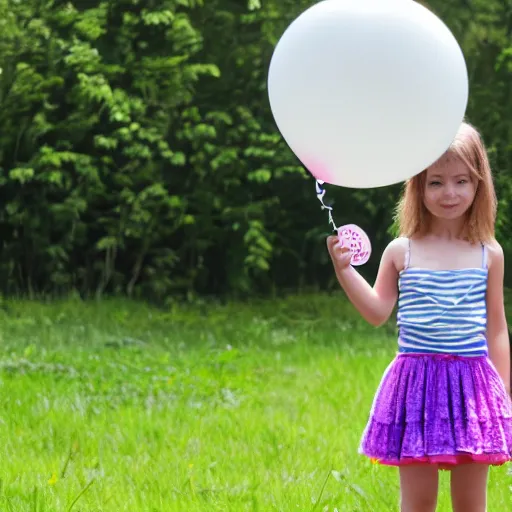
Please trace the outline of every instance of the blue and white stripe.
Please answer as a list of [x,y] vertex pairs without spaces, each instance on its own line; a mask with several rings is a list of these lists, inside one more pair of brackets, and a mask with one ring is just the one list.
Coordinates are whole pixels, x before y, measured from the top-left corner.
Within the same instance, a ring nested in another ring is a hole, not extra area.
[[452,270],[432,270],[416,268],[406,268],[400,273],[399,284],[400,294],[398,304],[397,323],[399,330],[399,352],[420,353],[441,353],[474,356],[487,355],[486,327],[487,321],[486,307],[487,267]]

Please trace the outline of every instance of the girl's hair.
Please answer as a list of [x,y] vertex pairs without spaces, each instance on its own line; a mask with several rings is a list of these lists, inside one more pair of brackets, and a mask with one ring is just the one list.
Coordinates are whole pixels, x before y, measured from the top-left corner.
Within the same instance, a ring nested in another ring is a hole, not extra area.
[[[456,136],[449,148],[436,163],[443,159],[456,158],[462,161],[468,168],[476,181],[476,192],[474,200],[468,211],[463,236],[472,243],[493,241],[494,233],[497,203],[491,170],[485,146],[478,131],[470,123],[463,122],[460,127]],[[400,235],[405,237],[420,236],[427,234],[430,226],[431,214],[426,208],[423,201],[427,169],[406,181],[402,196],[398,204],[395,218],[398,224]]]

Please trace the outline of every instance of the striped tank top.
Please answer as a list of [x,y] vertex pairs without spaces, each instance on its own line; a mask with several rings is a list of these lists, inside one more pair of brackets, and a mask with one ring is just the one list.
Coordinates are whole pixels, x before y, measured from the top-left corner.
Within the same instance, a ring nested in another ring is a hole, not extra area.
[[486,311],[487,267],[487,249],[482,245],[482,267],[451,270],[433,270],[409,267],[409,250],[406,259],[406,264],[399,276],[399,295],[397,317],[399,333],[398,345],[400,353],[439,353],[472,356],[487,355],[486,325],[487,319]]

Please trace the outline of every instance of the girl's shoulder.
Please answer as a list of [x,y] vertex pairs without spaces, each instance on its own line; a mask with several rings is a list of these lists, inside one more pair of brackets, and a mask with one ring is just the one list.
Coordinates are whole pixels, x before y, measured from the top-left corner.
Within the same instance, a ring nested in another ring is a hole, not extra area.
[[494,264],[503,264],[504,258],[504,252],[502,247],[497,240],[493,238],[492,240],[484,244],[488,254],[488,264],[489,268]]
[[394,239],[390,241],[386,249],[402,255],[409,250],[410,242],[410,238],[402,236]]
[[404,269],[409,252],[410,244],[409,238],[405,237],[397,237],[390,242],[385,249],[383,253],[383,260],[391,261],[397,272],[400,272]]
[[503,251],[502,247],[499,243],[495,238],[494,238],[484,244],[488,249],[489,250],[495,253],[503,253]]

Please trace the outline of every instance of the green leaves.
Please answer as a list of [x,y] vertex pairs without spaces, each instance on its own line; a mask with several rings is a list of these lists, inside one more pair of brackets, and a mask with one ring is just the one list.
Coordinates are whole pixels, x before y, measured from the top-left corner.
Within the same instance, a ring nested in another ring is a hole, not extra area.
[[249,227],[244,236],[244,241],[248,248],[248,254],[245,259],[246,264],[250,270],[268,271],[270,267],[269,260],[272,254],[272,246],[267,237],[263,224],[260,221],[254,220],[249,222]]
[[30,168],[25,168],[19,167],[21,168],[14,168],[9,171],[9,178],[14,181],[16,181],[22,184],[26,183],[32,180],[34,176],[34,169]]
[[[311,1],[156,0],[149,2],[122,0],[63,3],[0,0],[0,223],[3,251],[0,257],[0,281],[5,290],[35,293],[76,289],[83,294],[126,293],[164,301],[171,293],[191,297],[200,292],[245,294],[282,287],[327,283],[332,274],[325,255],[324,236],[331,231],[315,197],[314,180],[288,148],[276,126],[268,103],[267,72],[274,45],[290,22],[311,5]],[[462,42],[472,80],[468,118],[483,131],[491,156],[500,198],[497,230],[508,251],[512,216],[512,134],[509,77],[511,68],[510,17],[502,2],[496,0],[452,3],[434,1],[432,6]],[[355,191],[328,186],[328,201],[333,204],[336,224],[356,222],[370,234],[376,256],[389,239],[393,208],[399,193],[398,187]],[[377,256],[362,270],[369,275],[377,269]]]
[[101,2],[97,8],[91,8],[81,12],[74,24],[74,28],[79,36],[91,41],[97,40],[108,32],[108,2]]
[[152,11],[148,11],[147,9],[143,9],[141,15],[143,22],[147,25],[171,25],[175,18],[175,14],[170,10]]

